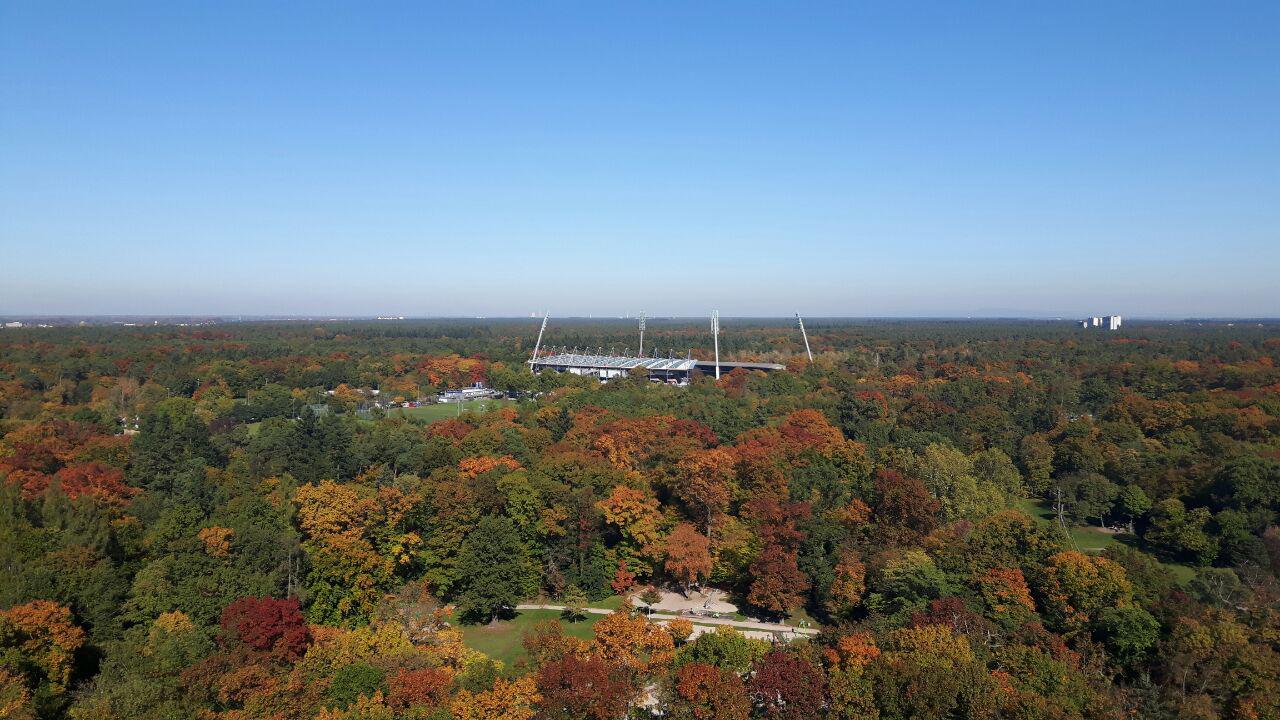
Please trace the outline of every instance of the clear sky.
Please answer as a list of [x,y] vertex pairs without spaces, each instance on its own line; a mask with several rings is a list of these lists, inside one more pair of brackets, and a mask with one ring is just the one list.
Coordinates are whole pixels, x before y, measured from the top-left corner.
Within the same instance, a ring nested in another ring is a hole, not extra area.
[[1280,316],[1280,2],[741,3],[593,2],[308,3],[158,2],[151,4],[0,1],[0,313],[524,315],[545,309],[560,315],[652,314],[849,315],[1086,314]]

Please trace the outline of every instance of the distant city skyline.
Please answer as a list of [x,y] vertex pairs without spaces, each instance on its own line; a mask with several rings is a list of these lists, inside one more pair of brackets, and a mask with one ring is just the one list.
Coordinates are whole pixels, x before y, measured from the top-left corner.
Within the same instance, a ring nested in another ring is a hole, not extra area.
[[522,316],[545,309],[558,316],[675,315],[862,317],[1280,317],[1280,5],[1274,2],[1073,4],[791,5],[380,5],[85,3],[0,4],[0,315]]

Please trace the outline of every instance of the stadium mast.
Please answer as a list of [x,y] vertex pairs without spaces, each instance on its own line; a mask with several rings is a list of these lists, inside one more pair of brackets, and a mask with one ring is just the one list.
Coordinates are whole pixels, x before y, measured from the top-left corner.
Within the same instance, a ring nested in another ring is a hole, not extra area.
[[540,348],[540,344],[548,322],[549,312],[546,312],[542,321],[532,357],[530,361],[530,369],[532,374],[534,372],[535,368],[536,359]]
[[720,378],[720,365],[718,339],[719,331],[719,314],[718,310],[713,310],[711,320],[715,357],[715,376],[718,381]]
[[646,315],[645,311],[641,311],[639,318],[639,348],[637,356],[642,358],[644,357],[643,348],[644,336],[646,325]]
[[800,315],[796,312],[796,318],[798,322],[800,331],[801,331],[809,362],[813,363],[813,358],[803,320]]

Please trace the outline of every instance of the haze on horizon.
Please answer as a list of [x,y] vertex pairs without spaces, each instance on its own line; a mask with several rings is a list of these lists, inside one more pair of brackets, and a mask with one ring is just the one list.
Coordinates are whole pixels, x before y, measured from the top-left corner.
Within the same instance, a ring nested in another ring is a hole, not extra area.
[[558,316],[701,315],[715,307],[727,316],[1022,316],[1280,317],[1280,4],[1163,2],[896,6],[717,4],[611,7],[571,3],[347,6],[50,2],[0,4],[0,314],[521,316],[545,309]]

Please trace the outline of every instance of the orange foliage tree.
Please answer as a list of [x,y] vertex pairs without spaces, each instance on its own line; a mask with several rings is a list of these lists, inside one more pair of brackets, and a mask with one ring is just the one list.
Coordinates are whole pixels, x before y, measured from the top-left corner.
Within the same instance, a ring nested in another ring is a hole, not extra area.
[[677,581],[687,588],[707,576],[713,566],[708,538],[701,534],[689,523],[680,523],[667,538],[665,568]]
[[58,694],[66,691],[70,684],[74,668],[75,653],[85,644],[86,633],[75,624],[67,607],[50,601],[36,600],[0,611],[0,648],[16,653],[20,665],[27,664],[37,672],[38,676],[28,680],[32,685],[47,684],[51,692]]

